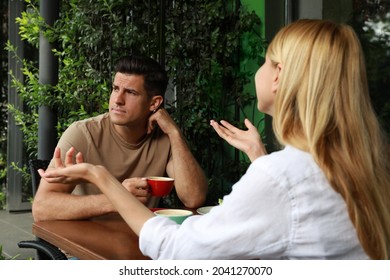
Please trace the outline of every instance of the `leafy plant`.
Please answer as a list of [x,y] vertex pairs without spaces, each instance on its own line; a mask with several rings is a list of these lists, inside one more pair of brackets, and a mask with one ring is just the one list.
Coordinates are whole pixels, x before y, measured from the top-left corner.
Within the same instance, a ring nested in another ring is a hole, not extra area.
[[4,190],[3,188],[0,192],[0,210],[4,210],[5,209],[6,195],[4,191]]
[[19,255],[19,254],[8,259],[3,255],[3,247],[4,246],[0,245],[0,260],[15,260]]
[[371,98],[375,110],[388,136],[390,137],[390,96],[389,92],[390,82],[390,54],[389,50],[390,46],[390,1],[378,0],[380,1],[360,1],[356,7],[350,22],[357,33],[362,44],[365,54],[368,77]]
[[[173,83],[168,93],[167,108],[182,129],[192,151],[210,179],[210,203],[214,202],[225,193],[230,191],[231,182],[236,180],[248,164],[242,156],[227,147],[209,126],[208,120],[226,118],[238,124],[245,107],[254,103],[254,95],[245,86],[254,74],[245,66],[251,61],[256,63],[265,46],[264,40],[254,30],[259,29],[260,21],[256,14],[247,11],[244,6],[236,5],[236,1],[208,1],[204,0],[190,1],[169,1],[165,9],[165,25],[161,25],[159,1],[125,0],[83,0],[61,1],[60,18],[53,26],[47,26],[39,15],[39,4],[37,0],[26,0],[27,9],[17,21],[19,25],[22,38],[36,49],[39,43],[39,32],[43,32],[50,42],[56,42],[57,48],[53,50],[59,61],[59,80],[57,85],[51,86],[39,84],[38,67],[36,60],[22,60],[25,79],[22,83],[13,78],[13,84],[26,105],[24,111],[8,106],[23,131],[28,157],[36,157],[37,149],[37,114],[39,106],[46,105],[58,111],[58,137],[74,121],[96,115],[107,111],[113,65],[122,54],[138,53],[150,56],[164,63]],[[14,52],[13,46],[8,43],[7,48],[10,52]],[[174,196],[168,203],[177,203]],[[245,44],[245,52],[241,51]],[[166,31],[161,35],[160,30]]]
[[[0,209],[4,209],[2,208],[5,207],[5,195],[1,193],[4,188],[5,190],[7,169],[6,165],[7,155],[7,120],[8,118],[6,109],[7,97],[7,80],[8,58],[8,54],[6,50],[2,49],[0,53],[0,116]],[[8,1],[2,1],[0,5],[0,26],[5,26],[8,21]],[[0,45],[4,46],[8,36],[6,28],[2,28],[0,38]]]
[[5,184],[7,172],[5,157],[5,153],[0,153],[0,183],[1,181],[0,188],[0,210],[4,210],[6,205],[6,201]]
[[2,249],[2,245],[0,245],[0,260],[4,260],[7,259],[3,256]]
[[[244,6],[227,5],[225,1],[196,1],[196,6],[191,2],[178,2],[169,10],[167,15],[170,19],[166,26],[167,31],[166,46],[167,67],[176,89],[176,99],[169,104],[175,118],[189,142],[191,149],[200,163],[204,167],[210,180],[210,187],[209,204],[215,204],[218,198],[230,191],[231,183],[237,180],[249,163],[231,155],[233,151],[226,147],[209,125],[209,120],[214,119],[218,120],[224,118],[232,121],[237,125],[242,125],[238,122],[240,117],[237,111],[243,111],[245,106],[255,102],[255,96],[244,88],[254,73],[250,71],[244,71],[244,64],[254,60],[259,64],[258,60],[265,47],[264,40],[253,31],[260,26],[260,19],[253,13],[246,11]],[[247,52],[243,52],[241,47],[245,34],[248,41]]]

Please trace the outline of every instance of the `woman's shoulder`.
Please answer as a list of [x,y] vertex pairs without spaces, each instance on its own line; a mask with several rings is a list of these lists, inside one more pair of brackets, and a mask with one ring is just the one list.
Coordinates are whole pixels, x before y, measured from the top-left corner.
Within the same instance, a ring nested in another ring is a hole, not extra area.
[[313,158],[310,153],[300,150],[291,146],[285,146],[282,150],[276,151],[267,155],[262,156],[253,161],[253,165],[272,165],[277,164],[275,165],[281,166],[292,167],[292,165],[310,165],[314,162]]
[[287,180],[290,185],[297,181],[303,180],[306,178],[319,175],[322,176],[323,173],[314,160],[311,154],[309,153],[287,145],[285,148],[279,151],[276,151],[268,155],[260,157],[253,162],[250,167],[254,169],[258,172],[263,172],[272,177],[280,182]]

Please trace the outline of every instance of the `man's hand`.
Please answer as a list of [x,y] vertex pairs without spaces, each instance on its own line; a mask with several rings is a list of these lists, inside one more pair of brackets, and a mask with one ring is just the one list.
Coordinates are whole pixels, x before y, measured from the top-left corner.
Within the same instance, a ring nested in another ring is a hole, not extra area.
[[156,125],[160,126],[161,131],[168,136],[171,146],[172,155],[166,167],[166,171],[168,176],[175,179],[175,189],[178,196],[185,206],[189,208],[196,208],[202,206],[205,200],[207,191],[207,180],[203,171],[192,154],[179,128],[166,110],[162,108],[150,115],[148,125],[148,133],[151,133]]
[[148,134],[152,132],[156,124],[158,125],[163,132],[169,136],[172,132],[179,131],[179,129],[167,111],[163,108],[159,109],[155,112],[149,117],[148,126]]
[[145,178],[133,177],[134,178],[125,179],[122,183],[123,186],[131,193],[141,202],[145,205],[147,203],[150,197],[149,186]]

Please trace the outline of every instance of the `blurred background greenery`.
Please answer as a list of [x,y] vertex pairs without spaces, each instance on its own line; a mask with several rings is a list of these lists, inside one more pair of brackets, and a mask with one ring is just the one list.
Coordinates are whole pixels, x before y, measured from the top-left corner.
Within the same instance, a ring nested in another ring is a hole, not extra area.
[[[7,70],[8,57],[17,55],[16,46],[7,43],[8,36],[9,0],[1,2],[1,70],[0,121],[0,207],[4,207],[7,182],[7,170],[14,168],[23,174],[23,192],[25,197],[29,198],[29,174],[25,164],[29,159],[37,157],[38,127],[38,107],[45,105],[56,111],[58,118],[56,130],[58,138],[73,121],[96,115],[106,111],[110,92],[113,67],[118,57],[124,54],[139,53],[150,56],[164,64],[172,81],[167,93],[166,106],[181,128],[194,154],[208,176],[210,189],[207,204],[216,204],[219,198],[230,192],[232,184],[244,173],[249,163],[247,157],[223,142],[209,126],[209,120],[224,118],[241,127],[244,116],[248,117],[258,128],[272,153],[274,147],[271,132],[265,129],[266,122],[263,115],[257,112],[253,81],[254,73],[262,62],[267,43],[265,32],[264,11],[259,8],[277,3],[252,0],[241,1],[231,0],[150,1],[138,0],[81,0],[61,1],[59,20],[52,26],[46,25],[39,14],[39,0],[26,0],[24,12],[16,20],[24,46],[24,57],[19,57],[24,79],[20,80]],[[390,0],[351,0],[335,1],[323,1],[324,18],[333,18],[348,6],[351,12],[341,20],[353,25],[360,38],[365,51],[371,98],[376,111],[388,136],[390,132]],[[59,73],[58,84],[53,86],[43,85],[39,82],[38,53],[40,32],[58,47],[54,50],[59,62]],[[7,167],[7,113],[10,113],[23,133],[23,164],[17,163]],[[11,86],[23,100],[22,108],[7,103],[7,98],[10,90],[7,86],[8,73],[13,77]],[[175,195],[167,199],[166,204],[175,206],[178,202]],[[267,18],[276,17],[275,10]],[[162,14],[161,2],[165,3]],[[253,6],[259,9],[254,13]]]

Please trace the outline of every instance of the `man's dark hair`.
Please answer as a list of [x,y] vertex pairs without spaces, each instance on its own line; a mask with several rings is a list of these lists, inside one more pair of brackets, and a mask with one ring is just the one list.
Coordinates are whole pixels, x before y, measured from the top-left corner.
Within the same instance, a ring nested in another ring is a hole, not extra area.
[[143,56],[137,55],[127,55],[129,56],[124,56],[119,59],[115,67],[115,73],[120,72],[118,73],[129,74],[142,75],[144,78],[144,85],[145,89],[150,97],[158,95],[164,96],[167,86],[168,82],[168,78],[166,72],[163,68],[158,62],[151,58]]

